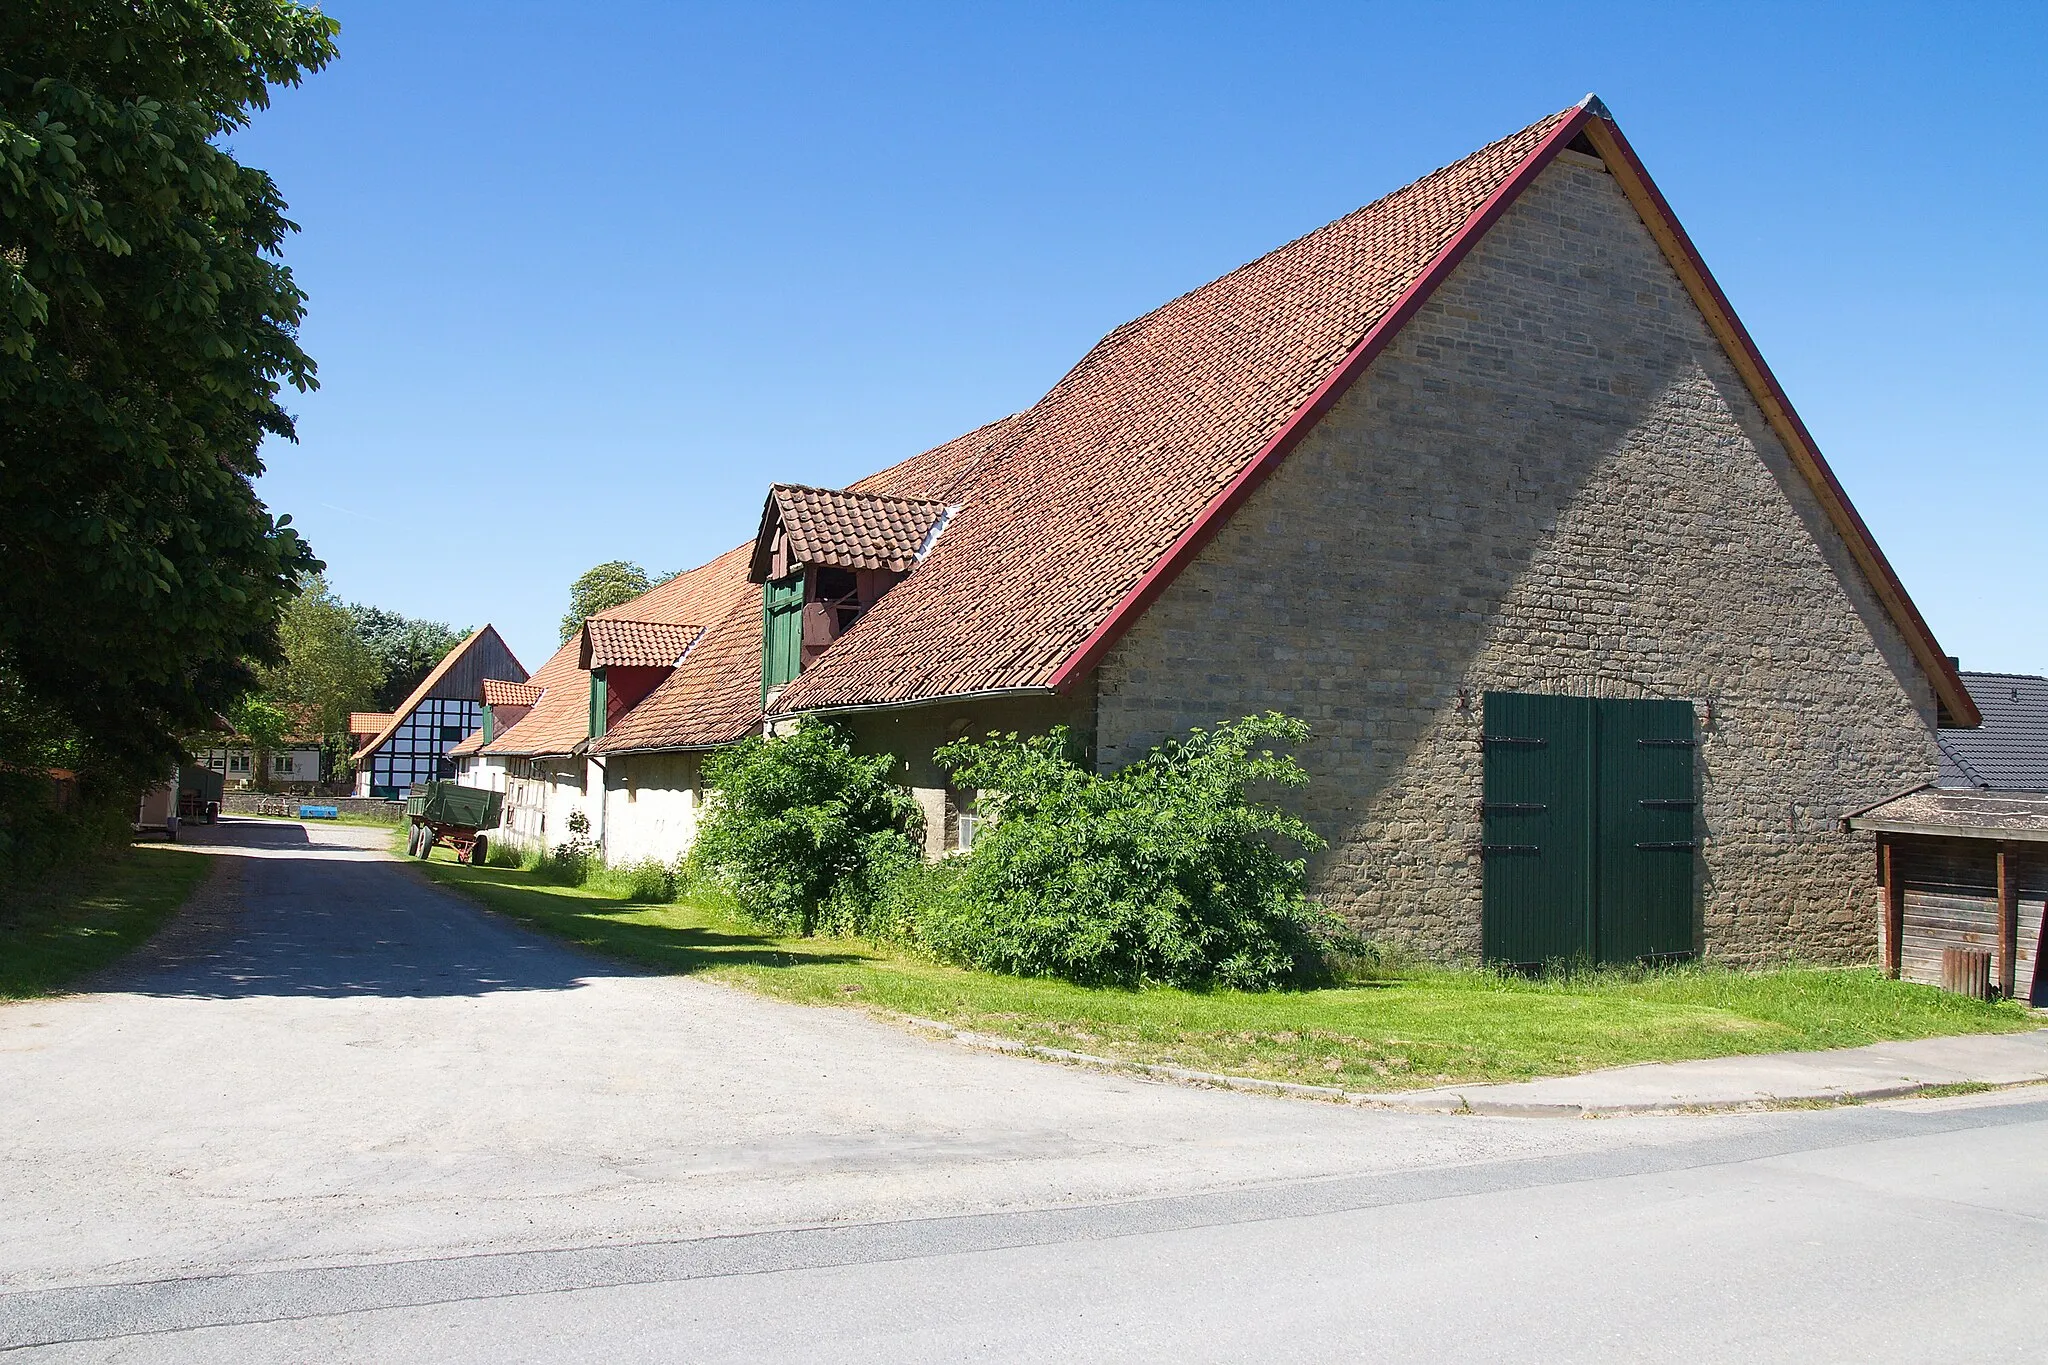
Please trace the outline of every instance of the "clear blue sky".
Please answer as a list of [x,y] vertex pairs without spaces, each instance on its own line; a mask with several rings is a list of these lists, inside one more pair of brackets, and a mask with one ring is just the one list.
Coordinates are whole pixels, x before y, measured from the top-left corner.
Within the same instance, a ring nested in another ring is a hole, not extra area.
[[312,302],[304,334],[324,387],[298,401],[301,445],[271,444],[262,495],[305,529],[343,596],[462,625],[493,620],[531,668],[551,651],[570,578],[605,558],[686,568],[747,538],[770,480],[837,485],[1029,403],[1113,326],[1593,90],[1606,100],[1687,226],[1941,640],[1970,667],[2048,672],[2048,474],[2043,467],[2048,7],[1799,4],[860,5],[485,4],[336,0],[342,59],[235,139],[238,154],[274,173],[303,228],[288,256]]

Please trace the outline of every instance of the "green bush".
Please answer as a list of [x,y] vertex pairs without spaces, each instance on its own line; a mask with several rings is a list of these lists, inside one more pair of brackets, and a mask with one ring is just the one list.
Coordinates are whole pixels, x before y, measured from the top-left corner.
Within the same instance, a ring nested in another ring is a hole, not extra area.
[[488,866],[517,869],[526,867],[531,859],[524,849],[506,844],[494,838],[488,843],[486,861]]
[[671,866],[652,859],[646,859],[620,870],[626,893],[629,899],[639,903],[665,904],[675,901],[678,891],[678,879],[675,871]]
[[582,886],[599,863],[597,843],[589,837],[591,823],[581,810],[572,810],[566,822],[570,838],[546,851],[536,862],[534,870],[542,877],[569,886]]
[[786,933],[875,934],[874,916],[895,876],[918,858],[908,833],[918,822],[919,810],[907,793],[889,782],[894,757],[855,755],[844,733],[828,723],[806,722],[791,735],[773,738],[752,737],[707,758],[703,772],[712,794],[692,855],[693,873],[729,894],[744,912],[767,928]]
[[931,887],[917,915],[918,938],[938,955],[985,969],[1085,983],[1262,989],[1323,979],[1325,946],[1345,937],[1337,921],[1305,895],[1306,860],[1287,851],[1313,852],[1323,842],[1300,818],[1250,795],[1254,783],[1299,788],[1308,778],[1293,758],[1259,746],[1307,739],[1306,724],[1272,712],[1165,743],[1119,771],[1099,775],[1077,759],[1064,728],[1042,737],[997,736],[948,744],[936,754],[961,786],[981,790],[984,813],[994,816],[950,885]]

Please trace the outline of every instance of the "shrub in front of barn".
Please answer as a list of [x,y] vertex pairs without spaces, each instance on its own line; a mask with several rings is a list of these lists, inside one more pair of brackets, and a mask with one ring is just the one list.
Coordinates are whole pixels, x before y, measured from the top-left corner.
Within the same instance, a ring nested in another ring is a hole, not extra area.
[[768,738],[752,737],[708,757],[703,772],[712,794],[692,854],[692,878],[728,893],[747,915],[772,930],[806,935],[819,932],[892,936],[876,919],[876,908],[889,902],[888,887],[918,859],[909,832],[919,826],[920,812],[910,795],[889,781],[893,757],[856,755],[842,732],[828,723],[806,722],[790,735]]
[[1324,978],[1327,948],[1347,938],[1339,922],[1306,895],[1306,856],[1323,842],[1301,819],[1253,793],[1304,785],[1309,778],[1293,758],[1271,746],[1298,744],[1309,736],[1304,722],[1269,712],[1169,741],[1117,772],[1095,773],[1062,728],[1042,737],[999,736],[954,742],[936,754],[959,787],[978,789],[982,814],[993,817],[950,881],[917,910],[917,938],[939,956],[984,969],[1098,984],[1266,989]]

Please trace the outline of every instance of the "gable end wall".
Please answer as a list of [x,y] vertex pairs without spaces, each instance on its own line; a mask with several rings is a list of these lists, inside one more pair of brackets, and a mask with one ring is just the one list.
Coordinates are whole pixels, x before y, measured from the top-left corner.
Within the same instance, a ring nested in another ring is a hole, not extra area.
[[1691,699],[1714,714],[1699,751],[1698,946],[1727,960],[1868,960],[1875,950],[1874,871],[1869,838],[1839,831],[1840,815],[1935,774],[1933,690],[1641,222],[1605,172],[1561,159],[1540,175],[1366,373],[1107,656],[1098,673],[1099,759],[1112,767],[1186,727],[1273,708],[1307,719],[1317,733],[1301,757],[1314,776],[1299,805],[1332,845],[1314,866],[1318,895],[1376,939],[1442,958],[1477,958],[1480,945],[1480,696],[1488,690]]

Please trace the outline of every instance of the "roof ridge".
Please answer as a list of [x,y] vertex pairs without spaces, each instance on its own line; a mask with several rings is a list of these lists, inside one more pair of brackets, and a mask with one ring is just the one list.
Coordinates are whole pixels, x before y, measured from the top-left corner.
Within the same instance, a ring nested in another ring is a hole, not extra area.
[[789,490],[921,505],[946,506],[945,499],[915,498],[894,494],[873,493],[849,488],[835,488],[786,482],[778,482],[771,485],[771,491]]

